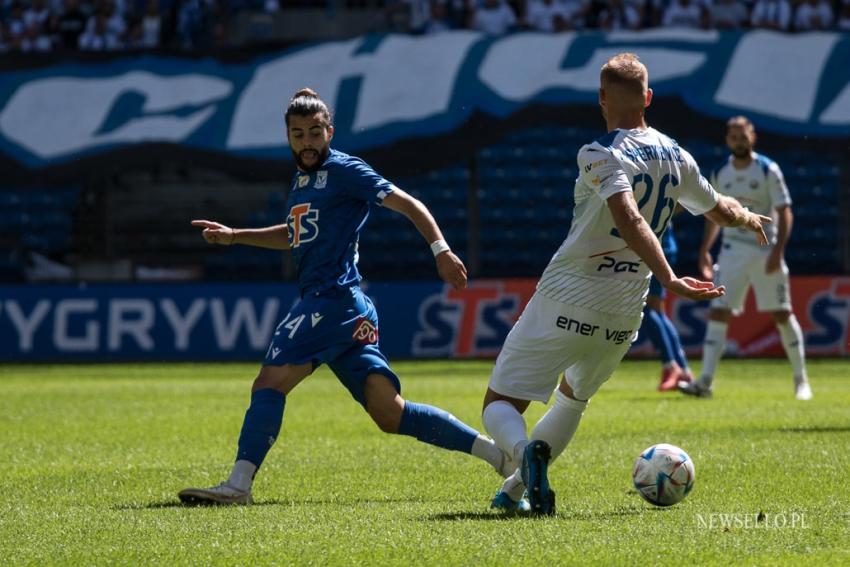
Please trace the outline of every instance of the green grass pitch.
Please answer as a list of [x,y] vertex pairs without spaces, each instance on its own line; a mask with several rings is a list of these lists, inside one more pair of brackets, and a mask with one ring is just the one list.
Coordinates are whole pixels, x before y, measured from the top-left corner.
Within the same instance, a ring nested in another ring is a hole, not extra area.
[[[0,564],[389,565],[674,565],[701,564],[790,565],[850,565],[850,361],[810,361],[814,401],[795,402],[787,361],[724,361],[721,365],[713,401],[657,393],[658,363],[626,361],[591,403],[568,451],[550,468],[550,479],[558,494],[558,513],[552,518],[503,518],[487,510],[500,479],[486,464],[466,455],[443,451],[407,438],[382,434],[327,370],[322,369],[289,395],[282,433],[256,481],[254,507],[180,507],[175,494],[181,487],[216,484],[228,473],[256,364],[185,364],[0,366],[0,443],[2,495],[0,506]],[[491,362],[398,362],[405,397],[445,408],[480,430],[480,406]],[[630,486],[631,465],[640,451],[657,442],[673,443],[687,450],[696,464],[696,486],[684,503],[659,510],[642,501]],[[531,426],[543,412],[543,405],[533,404],[526,415]]]

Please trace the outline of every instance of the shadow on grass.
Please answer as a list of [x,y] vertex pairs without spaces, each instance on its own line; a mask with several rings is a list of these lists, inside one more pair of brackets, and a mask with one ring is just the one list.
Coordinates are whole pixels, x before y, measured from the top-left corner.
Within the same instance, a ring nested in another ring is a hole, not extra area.
[[595,520],[628,516],[639,515],[647,511],[646,507],[637,507],[627,509],[596,512],[574,512],[568,511],[558,512],[553,516],[545,516],[488,512],[466,512],[431,514],[422,518],[431,521],[461,521],[465,520],[486,521],[536,520],[556,519],[561,520]]
[[779,428],[779,431],[785,433],[843,433],[850,432],[850,426],[805,426],[801,427],[785,427]]
[[[375,504],[420,503],[424,500],[413,498],[389,498],[387,499],[360,499],[352,500],[314,499],[295,500],[275,499],[265,499],[253,502],[250,507],[265,506],[302,506],[309,505],[324,506],[333,505],[349,507],[353,505]],[[211,508],[235,506],[239,505],[196,502],[197,503],[185,503],[178,500],[168,500],[159,502],[118,504],[112,507],[116,510],[147,510],[177,508]]]

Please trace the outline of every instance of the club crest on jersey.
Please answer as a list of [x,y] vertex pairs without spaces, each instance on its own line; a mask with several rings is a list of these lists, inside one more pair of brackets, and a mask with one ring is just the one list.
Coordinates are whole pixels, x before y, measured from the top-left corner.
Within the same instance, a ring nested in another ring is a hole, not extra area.
[[304,188],[309,182],[310,177],[307,175],[301,175],[298,177],[297,184],[297,188]]
[[316,180],[314,184],[314,189],[321,189],[325,188],[327,184],[328,174],[327,170],[323,170],[317,172]]
[[373,323],[364,317],[360,317],[355,325],[355,329],[352,338],[356,341],[362,344],[376,344],[378,341],[378,329]]
[[318,236],[319,232],[318,219],[319,221],[319,209],[311,208],[311,204],[307,202],[292,207],[287,218],[287,223],[289,244],[291,248],[296,248],[305,243],[312,241]]
[[750,185],[751,190],[755,190],[758,189],[759,184],[757,180],[751,180],[749,185]]

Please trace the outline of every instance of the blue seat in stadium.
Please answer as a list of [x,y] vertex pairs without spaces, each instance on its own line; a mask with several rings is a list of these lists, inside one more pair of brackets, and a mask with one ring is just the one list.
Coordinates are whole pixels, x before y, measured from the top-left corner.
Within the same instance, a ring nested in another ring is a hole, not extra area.
[[22,201],[18,193],[10,191],[0,191],[0,211],[10,212],[11,211],[19,211],[22,207]]
[[10,211],[0,211],[0,227],[8,231],[17,231],[30,225],[30,218],[28,214],[22,212]]

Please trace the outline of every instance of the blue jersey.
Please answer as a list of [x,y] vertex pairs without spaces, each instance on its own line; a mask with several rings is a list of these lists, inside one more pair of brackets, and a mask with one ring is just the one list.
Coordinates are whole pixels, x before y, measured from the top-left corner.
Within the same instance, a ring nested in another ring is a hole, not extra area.
[[301,295],[324,292],[336,288],[346,288],[359,283],[361,277],[357,269],[359,233],[365,224],[372,204],[381,204],[383,199],[396,188],[360,159],[332,149],[327,158],[318,170],[310,173],[298,171],[294,176],[287,201],[288,238],[292,256],[295,262]]

